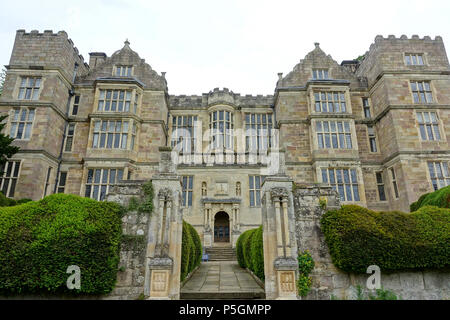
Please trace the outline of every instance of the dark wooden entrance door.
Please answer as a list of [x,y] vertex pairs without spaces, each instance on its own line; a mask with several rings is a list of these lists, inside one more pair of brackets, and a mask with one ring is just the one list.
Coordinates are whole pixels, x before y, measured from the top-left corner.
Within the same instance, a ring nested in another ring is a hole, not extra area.
[[227,213],[225,212],[220,212],[215,215],[214,226],[214,242],[229,242],[230,240],[229,223],[229,217]]

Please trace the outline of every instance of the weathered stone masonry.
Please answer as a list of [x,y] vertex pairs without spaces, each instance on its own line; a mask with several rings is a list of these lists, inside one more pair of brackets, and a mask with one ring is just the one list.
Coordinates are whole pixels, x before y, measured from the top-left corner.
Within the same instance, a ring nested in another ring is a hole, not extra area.
[[[425,193],[450,183],[448,166],[450,158],[450,67],[442,38],[377,36],[362,60],[347,60],[339,64],[321,49],[319,43],[285,77],[281,72],[272,95],[242,95],[227,89],[216,88],[200,95],[169,95],[165,72],[158,73],[126,43],[110,56],[102,52],[91,52],[87,64],[64,30],[59,33],[18,30],[10,60],[0,104],[0,113],[9,114],[4,131],[17,139],[13,142],[22,149],[10,160],[18,163],[17,170],[8,170],[0,180],[0,189],[10,197],[39,199],[54,192],[64,192],[104,200],[108,194],[120,202],[140,193],[137,181],[152,181],[156,182],[154,205],[156,214],[151,218],[130,211],[124,219],[124,230],[130,239],[144,239],[151,250],[143,254],[132,246],[123,248],[121,260],[125,271],[120,273],[116,296],[134,298],[144,291],[147,296],[152,289],[150,271],[154,271],[156,296],[177,298],[177,282],[164,282],[170,272],[176,272],[181,217],[193,225],[200,234],[204,247],[214,246],[216,242],[228,242],[232,247],[241,233],[262,224],[267,226],[265,235],[277,244],[273,247],[268,243],[264,253],[271,259],[284,258],[267,270],[266,292],[268,297],[292,297],[292,285],[296,272],[292,262],[299,250],[311,245],[318,256],[316,298],[347,292],[356,277],[341,274],[330,269],[318,226],[320,210],[302,205],[316,201],[319,194],[337,205],[330,193],[333,187],[338,193],[340,205],[352,203],[376,210],[409,210],[409,204]],[[267,173],[268,163],[253,160],[248,151],[254,148],[270,155],[278,148],[284,157],[278,173]],[[277,131],[278,141],[264,142],[265,134],[226,135],[225,128],[239,130],[271,128]],[[436,278],[425,272],[422,282],[426,292]],[[170,163],[167,146],[179,151],[180,146],[184,149]],[[223,143],[206,157],[212,142],[223,139]],[[224,128],[220,135],[208,134],[209,128]],[[190,140],[178,134],[184,130],[194,134]],[[284,188],[288,196],[271,196],[281,190],[273,188]],[[292,191],[292,181],[305,188]],[[397,283],[403,283],[409,275],[399,276]],[[216,216],[229,217],[217,224]],[[217,163],[222,159],[232,159],[231,163]],[[275,213],[283,214],[283,219],[277,220]]]

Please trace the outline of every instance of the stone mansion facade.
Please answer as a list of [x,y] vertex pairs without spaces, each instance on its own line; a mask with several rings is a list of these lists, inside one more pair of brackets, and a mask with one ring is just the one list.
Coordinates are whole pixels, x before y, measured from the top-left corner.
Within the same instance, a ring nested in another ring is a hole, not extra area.
[[267,150],[279,148],[284,155],[280,170],[299,185],[330,184],[339,195],[341,203],[352,203],[378,210],[409,210],[409,204],[423,194],[450,184],[450,67],[442,38],[378,36],[362,58],[338,63],[320,49],[319,44],[286,75],[279,73],[274,95],[241,95],[226,89],[215,89],[200,95],[169,95],[165,73],[158,74],[130,48],[129,42],[109,57],[103,52],[92,52],[87,64],[64,30],[57,33],[18,30],[0,101],[0,113],[7,114],[5,132],[15,139],[14,144],[20,148],[3,169],[0,188],[7,197],[39,199],[53,193],[63,192],[103,200],[112,186],[121,180],[148,180],[157,172],[160,159],[159,147],[172,147],[178,156],[177,173],[181,176],[183,217],[203,236],[214,225],[213,236],[203,241],[207,247],[216,242],[234,242],[241,231],[261,225],[261,187],[270,171],[264,159]]

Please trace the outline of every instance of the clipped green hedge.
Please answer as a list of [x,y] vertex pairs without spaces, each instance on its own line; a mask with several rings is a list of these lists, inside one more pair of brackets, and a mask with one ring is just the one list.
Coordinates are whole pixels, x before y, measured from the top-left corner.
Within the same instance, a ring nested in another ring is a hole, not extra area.
[[[119,260],[120,240],[122,231],[121,224],[121,209],[118,204],[98,201],[73,195],[63,194],[53,194],[39,201],[27,203],[12,207],[0,207],[0,294],[46,293],[53,294],[67,293],[78,294],[105,294],[110,292],[115,286]],[[81,275],[81,289],[67,290],[66,283],[70,274],[66,273],[67,269],[71,265],[76,265],[80,267]]]
[[252,271],[258,277],[262,280],[264,280],[264,264],[263,241],[263,233],[262,226],[258,227],[260,228],[248,230],[241,234],[236,243],[236,254],[238,261],[239,265],[244,268],[247,268]]
[[17,200],[10,198],[6,197],[1,191],[0,194],[0,207],[10,206],[14,206],[22,204],[33,200],[30,199],[23,199]]
[[238,264],[241,266],[239,267],[245,268],[245,265],[243,249],[243,243],[245,240],[250,234],[252,230],[247,230],[240,235],[236,242],[236,254],[238,262]]
[[421,196],[418,200],[410,205],[410,210],[411,212],[415,211],[424,206],[436,206],[442,208],[450,208],[450,186],[448,186],[438,190],[434,192],[425,194]]
[[197,232],[194,227],[187,222],[183,221],[182,240],[182,245],[181,268],[181,273],[180,277],[182,282],[190,272],[191,272],[200,264],[202,256],[202,247],[200,238]]
[[426,206],[412,213],[407,213],[395,211],[391,212],[377,212],[354,205],[344,205],[338,210],[329,211],[321,218],[321,225],[334,265],[342,270],[350,272],[365,273],[369,265],[378,265],[382,271],[387,271],[430,268],[442,268],[450,266],[450,209]]

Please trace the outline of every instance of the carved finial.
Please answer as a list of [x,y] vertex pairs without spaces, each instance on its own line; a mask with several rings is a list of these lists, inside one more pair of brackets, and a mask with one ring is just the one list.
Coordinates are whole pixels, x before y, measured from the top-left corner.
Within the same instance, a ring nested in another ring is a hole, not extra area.
[[130,45],[129,39],[128,41],[128,38],[127,38],[124,43],[127,47],[128,46]]
[[278,76],[279,80],[282,80],[283,73],[281,72],[277,74],[279,75]]
[[316,48],[319,48],[320,44],[319,42],[315,42],[314,44]]

